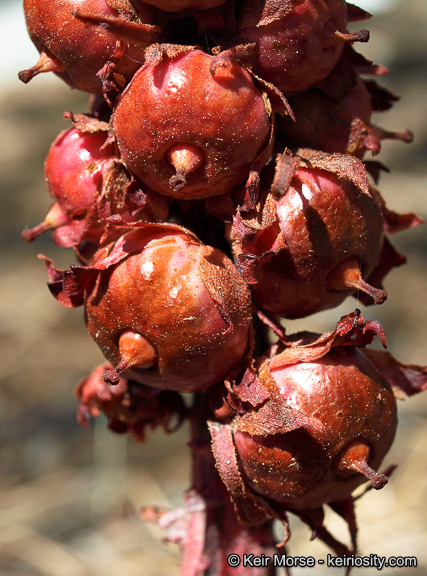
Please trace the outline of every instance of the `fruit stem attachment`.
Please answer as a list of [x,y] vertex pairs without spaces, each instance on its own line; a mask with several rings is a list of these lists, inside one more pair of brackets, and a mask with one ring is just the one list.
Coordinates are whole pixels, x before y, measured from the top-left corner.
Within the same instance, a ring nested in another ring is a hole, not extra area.
[[194,172],[201,166],[204,161],[204,155],[200,148],[194,145],[187,143],[179,143],[171,146],[166,153],[166,157],[175,169],[176,173],[169,180],[169,184],[174,191],[177,191],[183,188],[186,184],[186,176],[190,173]]
[[342,291],[354,289],[360,290],[370,296],[373,300],[375,304],[381,304],[386,300],[388,295],[386,291],[373,287],[363,280],[358,260],[354,257],[346,259],[329,273],[327,279],[328,287],[333,290]]

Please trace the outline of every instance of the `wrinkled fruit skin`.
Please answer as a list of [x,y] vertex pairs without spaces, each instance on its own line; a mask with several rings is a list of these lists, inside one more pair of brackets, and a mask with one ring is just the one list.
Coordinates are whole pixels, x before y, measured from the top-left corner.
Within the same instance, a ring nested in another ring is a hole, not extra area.
[[[24,0],[24,10],[30,37],[40,53],[45,53],[56,62],[59,70],[52,70],[64,81],[73,88],[96,94],[102,94],[103,88],[101,80],[96,75],[111,58],[116,58],[123,49],[116,35],[94,24],[88,24],[77,19],[71,12],[77,10],[88,15],[120,19],[120,13],[110,7],[105,0],[62,0],[54,3],[46,0]],[[143,61],[144,46],[128,46],[120,58],[121,62],[116,71],[128,78],[137,70]],[[146,10],[147,23],[150,16],[150,10]],[[43,69],[39,72],[49,71]]]
[[[138,249],[120,262],[99,273],[93,286],[85,297],[86,320],[89,332],[110,362],[116,366],[122,361],[122,367],[131,378],[147,385],[185,392],[200,390],[224,378],[240,361],[248,350],[250,336],[251,314],[250,297],[246,285],[226,256],[218,250],[199,244],[192,235],[172,234],[167,230],[161,238],[136,239]],[[120,243],[134,242],[136,237],[127,235]],[[96,259],[99,267],[103,266],[102,259]]]
[[[231,61],[219,60],[196,49],[170,56],[162,52],[167,48],[159,46],[159,54],[153,53],[154,63],[147,62],[134,77],[119,99],[114,115],[113,124],[119,150],[128,167],[149,187],[159,193],[183,199],[195,199],[221,195],[230,192],[233,188],[247,180],[251,164],[268,144],[271,127],[271,122],[262,93],[254,84],[248,72],[238,64]],[[186,175],[186,184],[175,188],[170,182],[176,171],[166,156],[172,146],[183,144],[195,147],[200,156],[201,164]]]
[[271,375],[279,390],[280,397],[286,405],[309,417],[318,419],[324,426],[324,430],[301,428],[284,434],[251,436],[246,432],[235,431],[234,438],[241,469],[246,481],[254,491],[290,509],[316,508],[326,503],[347,498],[366,478],[354,471],[338,474],[335,467],[342,453],[356,440],[368,447],[368,465],[376,471],[392,444],[397,423],[395,399],[391,388],[360,350],[339,348],[331,351],[323,358],[315,362],[301,363],[271,369]]
[[347,10],[344,0],[330,0],[323,2],[316,0],[305,0],[292,7],[289,13],[268,24],[247,26],[243,25],[233,43],[256,43],[255,72],[265,80],[272,83],[287,96],[305,90],[321,81],[328,75],[340,58],[344,45],[335,35],[335,31],[345,33],[347,24]]
[[323,170],[299,168],[296,173],[286,194],[276,202],[277,221],[287,245],[282,249],[260,264],[256,272],[257,282],[251,285],[254,302],[263,310],[289,318],[300,318],[325,309],[336,307],[355,290],[331,290],[328,284],[328,277],[335,268],[353,257],[360,266],[363,278],[367,278],[378,263],[384,236],[382,214],[374,199],[361,192],[349,181],[341,180],[336,176]]

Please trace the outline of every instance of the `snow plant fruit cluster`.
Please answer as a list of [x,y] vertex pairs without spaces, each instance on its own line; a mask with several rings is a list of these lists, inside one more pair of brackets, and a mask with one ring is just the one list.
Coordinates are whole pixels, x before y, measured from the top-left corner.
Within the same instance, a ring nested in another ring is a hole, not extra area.
[[[38,63],[18,75],[25,84],[41,73],[52,72],[71,87],[90,94],[86,113],[65,111],[71,127],[59,134],[47,153],[44,176],[53,204],[43,223],[21,233],[27,242],[50,230],[55,244],[74,250],[74,264],[62,271],[45,255],[50,290],[61,305],[84,308],[87,329],[107,360],[77,385],[78,421],[84,426],[102,410],[112,430],[145,442],[148,428],[160,427],[171,433],[184,422],[189,422],[192,478],[183,509],[168,512],[146,508],[142,516],[159,521],[168,539],[182,544],[182,576],[273,575],[274,567],[230,567],[226,560],[231,553],[278,554],[289,539],[288,513],[296,515],[337,555],[357,553],[354,489],[368,481],[368,488],[383,489],[393,468],[380,470],[393,441],[397,424],[396,400],[427,389],[427,368],[403,364],[387,352],[367,348],[377,336],[385,347],[384,329],[374,320],[366,320],[358,308],[339,318],[331,332],[286,334],[284,319],[308,318],[319,311],[334,308],[353,296],[365,305],[380,305],[386,300],[385,277],[406,259],[392,246],[390,235],[423,222],[415,213],[399,214],[389,209],[376,185],[384,165],[370,158],[380,152],[383,138],[410,142],[410,131],[390,132],[372,123],[372,113],[388,110],[398,98],[377,82],[388,70],[357,53],[353,44],[368,41],[370,32],[353,24],[370,18],[367,12],[343,0],[60,0],[23,0],[29,35],[40,53]],[[325,505],[344,518],[350,530],[348,545],[335,538],[323,523]],[[276,543],[272,524],[278,520],[285,527],[285,541]]]

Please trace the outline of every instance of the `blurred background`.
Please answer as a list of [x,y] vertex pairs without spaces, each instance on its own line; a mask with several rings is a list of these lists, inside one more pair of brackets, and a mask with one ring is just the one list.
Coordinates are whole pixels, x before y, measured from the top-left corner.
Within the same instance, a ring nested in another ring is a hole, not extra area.
[[[76,424],[74,387],[104,358],[86,333],[81,309],[71,310],[61,307],[48,293],[44,266],[36,254],[45,253],[62,269],[75,261],[71,252],[54,246],[48,234],[28,246],[20,238],[20,230],[42,221],[51,203],[44,184],[43,163],[49,146],[60,130],[70,127],[62,118],[63,111],[86,112],[88,96],[69,89],[52,75],[40,75],[25,87],[17,78],[17,72],[36,63],[37,53],[27,36],[20,0],[0,0],[0,41],[1,45],[0,140],[1,249],[0,300],[1,383],[0,394],[0,576],[172,576],[178,573],[179,551],[176,545],[164,543],[158,527],[141,522],[138,512],[143,505],[180,506],[182,493],[189,486],[189,465],[186,428],[170,436],[155,431],[143,446],[107,431],[102,416],[84,431]],[[392,170],[381,177],[380,188],[390,209],[402,212],[414,211],[427,219],[426,183],[427,169],[427,16],[425,0],[358,0],[358,4],[376,15],[365,25],[371,32],[370,44],[358,47],[367,57],[392,69],[380,83],[402,97],[392,110],[377,117],[378,124],[391,130],[413,129],[416,137],[412,146],[386,141],[379,159]],[[384,465],[400,464],[387,487],[378,493],[370,492],[358,504],[360,554],[417,556],[418,568],[383,570],[382,575],[427,575],[427,394],[399,403],[400,425],[396,441]],[[384,326],[390,351],[403,362],[426,365],[427,329],[427,239],[425,225],[396,235],[392,243],[409,258],[406,266],[392,272],[385,282],[390,298],[383,306],[363,310],[365,317],[378,319]],[[333,329],[339,316],[352,310],[356,302],[351,298],[341,308],[298,322],[287,322],[288,333],[301,329],[324,331]],[[321,543],[309,542],[309,529],[293,520],[289,554],[325,558],[328,551]],[[345,526],[331,514],[327,526],[342,539],[346,538]],[[295,570],[294,575],[329,573],[318,568]]]

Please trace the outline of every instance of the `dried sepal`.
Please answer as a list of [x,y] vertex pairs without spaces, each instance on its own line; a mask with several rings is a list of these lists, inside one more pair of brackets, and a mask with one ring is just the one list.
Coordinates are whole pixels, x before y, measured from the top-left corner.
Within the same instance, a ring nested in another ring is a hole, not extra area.
[[[200,414],[193,414],[192,427],[192,440],[189,445],[192,458],[192,487],[184,496],[184,506],[175,510],[167,511],[153,507],[145,507],[142,512],[144,520],[156,522],[163,531],[167,540],[178,544],[181,548],[181,576],[197,576],[206,571],[213,576],[244,576],[249,573],[253,576],[268,576],[272,573],[269,567],[262,567],[230,566],[227,560],[233,554],[237,554],[241,557],[250,550],[252,554],[260,555],[264,554],[270,557],[276,552],[271,519],[260,512],[258,508],[253,509],[258,518],[248,518],[249,523],[241,523],[225,486],[215,466],[215,460],[209,444],[206,422]],[[249,514],[248,504],[245,499],[245,509]]]
[[302,166],[312,167],[324,170],[336,175],[339,179],[351,181],[357,189],[368,196],[371,196],[370,185],[364,165],[359,159],[347,154],[326,154],[320,151],[309,149],[298,149],[295,155],[303,160]]
[[173,44],[167,43],[153,43],[145,49],[145,59],[143,67],[155,66],[161,63],[165,59],[173,59],[181,55],[184,55],[199,48],[197,46]]
[[365,10],[351,3],[346,2],[347,13],[349,22],[363,21],[372,18],[372,14]]
[[111,364],[106,363],[99,366],[87,377],[80,381],[75,391],[78,400],[77,419],[80,425],[87,427],[91,418],[96,417],[102,412],[106,415],[108,422],[108,428],[119,434],[130,434],[138,441],[143,442],[146,438],[146,430],[161,427],[164,432],[171,433],[180,427],[187,414],[187,410],[181,396],[175,391],[161,391],[150,388],[121,376],[115,386],[105,382],[103,375],[105,371],[114,368]]
[[273,0],[264,0],[266,1],[261,1],[249,3],[248,2],[243,5],[243,9],[240,15],[240,19],[239,23],[241,29],[253,26],[265,26],[283,18],[292,13],[292,12],[298,5],[303,3],[306,0],[287,0],[283,1]]
[[302,332],[289,336],[285,347],[283,351],[279,353],[274,349],[274,355],[269,361],[269,365],[270,369],[274,369],[280,366],[286,366],[301,362],[312,362],[320,359],[330,352],[332,348],[337,347],[354,346],[363,348],[370,344],[379,336],[382,346],[386,348],[386,339],[384,331],[380,323],[372,320],[365,320],[360,310],[356,310],[341,317],[333,331],[319,335]]
[[266,107],[270,114],[276,112],[283,116],[289,116],[294,122],[295,120],[292,109],[283,93],[272,83],[267,81],[263,78],[255,73],[253,64],[255,55],[256,43],[249,43],[234,46],[224,51],[219,47],[211,66],[212,73],[219,67],[224,66],[233,61],[237,62],[247,70],[255,81],[265,92]]
[[384,226],[386,233],[393,234],[408,229],[412,228],[425,223],[424,219],[413,212],[401,214],[389,209],[379,191],[376,188],[374,191],[381,205],[384,221]]
[[364,56],[356,51],[350,44],[346,44],[343,51],[342,59],[352,65],[358,74],[381,77],[389,74],[389,69],[381,64],[375,64]]
[[421,392],[427,390],[427,366],[421,366],[402,363],[395,358],[390,353],[376,350],[366,350],[365,353],[376,368],[390,383],[397,398],[402,399],[412,396]]
[[243,524],[254,525],[260,524],[268,520],[271,516],[266,510],[264,506],[258,504],[257,500],[242,478],[239,468],[231,429],[229,425],[216,422],[208,422],[208,425],[212,440],[212,449],[215,457],[217,469],[222,480],[229,492],[239,519]]
[[63,115],[64,119],[69,120],[73,123],[74,126],[80,133],[84,134],[88,133],[91,134],[99,132],[109,132],[109,123],[104,121],[100,120],[92,115],[90,115],[79,113],[74,113],[71,111],[66,111]]
[[[86,24],[93,24],[97,25],[102,29],[112,34],[116,38],[121,41],[145,47],[150,46],[159,38],[161,31],[158,26],[140,22],[137,17],[133,17],[133,21],[130,19],[119,18],[98,14],[93,14],[77,9],[72,11],[72,15],[77,19]],[[131,16],[135,16],[134,12]]]

